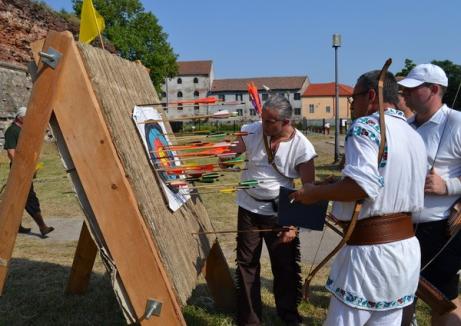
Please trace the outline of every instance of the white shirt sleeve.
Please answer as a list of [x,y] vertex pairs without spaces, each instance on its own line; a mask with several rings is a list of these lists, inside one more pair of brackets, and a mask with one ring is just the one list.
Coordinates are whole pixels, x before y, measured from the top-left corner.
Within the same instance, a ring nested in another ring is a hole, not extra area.
[[365,191],[370,199],[374,200],[378,195],[380,190],[384,185],[383,177],[380,174],[378,170],[378,153],[379,133],[364,125],[358,123],[352,127],[346,141],[346,165],[342,172],[344,176],[350,177],[352,179]]

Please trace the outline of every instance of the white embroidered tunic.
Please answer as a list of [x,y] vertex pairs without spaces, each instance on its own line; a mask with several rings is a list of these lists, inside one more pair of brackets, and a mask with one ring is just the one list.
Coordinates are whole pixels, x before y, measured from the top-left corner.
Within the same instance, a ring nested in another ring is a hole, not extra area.
[[[354,180],[369,196],[364,202],[359,219],[380,215],[402,212],[417,212],[423,208],[424,186],[426,171],[425,146],[420,136],[408,125],[402,112],[392,109],[387,109],[385,116],[387,142],[385,152],[378,168],[378,156],[380,137],[379,117],[377,113],[369,116],[356,119],[348,131],[345,144],[346,156],[346,165],[341,174]],[[332,266],[326,286],[328,290],[344,303],[355,308],[369,310],[386,310],[405,307],[413,302],[419,278],[420,262],[420,246],[415,236],[409,239],[384,244],[361,246],[345,246],[338,254]],[[332,214],[340,220],[351,220],[354,202],[334,202]]]
[[274,215],[274,211],[270,202],[258,201],[254,199],[265,200],[271,200],[278,197],[280,186],[292,188],[292,180],[300,176],[296,168],[299,164],[309,161],[317,156],[313,146],[310,142],[299,130],[295,129],[295,135],[289,140],[280,142],[279,146],[274,157],[274,161],[278,169],[284,176],[280,175],[268,162],[268,158],[263,141],[263,132],[262,123],[259,121],[242,127],[242,131],[251,133],[243,138],[246,148],[246,168],[241,175],[241,180],[263,180],[256,188],[238,191],[237,198],[237,204],[241,207],[251,212],[263,215]]

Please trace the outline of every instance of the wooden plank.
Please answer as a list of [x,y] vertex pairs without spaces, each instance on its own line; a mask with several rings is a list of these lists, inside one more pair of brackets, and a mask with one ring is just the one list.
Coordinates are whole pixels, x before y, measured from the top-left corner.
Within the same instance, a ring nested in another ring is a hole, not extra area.
[[4,195],[0,204],[0,292],[3,293],[8,270],[8,264],[12,254],[17,233],[19,227],[38,158],[42,148],[45,131],[51,114],[53,98],[58,80],[73,38],[71,33],[64,33],[60,35],[51,32],[45,43],[45,50],[50,46],[62,53],[64,57],[55,70],[43,65],[39,65],[39,75],[29,100],[28,109],[16,149],[15,156],[8,179]]
[[[86,234],[83,234],[85,227],[87,232],[91,231],[91,235],[88,233],[89,241],[94,242],[95,250],[94,257],[97,252],[97,248],[106,247],[103,243],[102,237],[96,224],[96,220],[90,204],[87,198],[69,152],[66,145],[60,128],[57,122],[54,114],[52,114],[50,120],[50,125],[65,169],[72,183],[86,219],[86,223],[82,228],[79,243],[76,250],[73,263],[74,268],[71,269],[67,288],[66,292],[80,294],[86,290],[93,265],[95,257],[92,258],[92,251],[89,247],[89,253],[84,252],[80,252],[80,245],[81,241],[84,250],[88,246],[83,246],[86,241]],[[87,283],[83,280],[88,273]],[[80,282],[80,290],[78,285],[72,285]],[[80,259],[80,257],[88,257],[88,259]],[[86,260],[92,260],[91,264]],[[82,235],[85,236],[82,240]]]
[[237,300],[237,291],[232,276],[230,275],[228,266],[218,240],[216,240],[211,249],[204,269],[204,276],[207,282],[210,292],[213,297],[216,306],[219,310],[227,312],[235,312]]
[[[122,282],[127,296],[136,316],[141,324],[159,324],[170,325],[185,324],[180,308],[162,265],[161,261],[143,220],[122,166],[118,157],[101,113],[101,108],[93,91],[84,66],[75,44],[73,42],[67,58],[69,62],[63,67],[62,76],[56,90],[52,107],[84,189],[94,213],[100,229]],[[161,314],[148,320],[144,318],[144,310],[148,299],[153,299],[163,303]]]
[[66,293],[77,294],[81,294],[85,293],[89,283],[92,269],[97,255],[97,248],[90,234],[86,223],[83,223],[71,270],[71,274],[66,289]]

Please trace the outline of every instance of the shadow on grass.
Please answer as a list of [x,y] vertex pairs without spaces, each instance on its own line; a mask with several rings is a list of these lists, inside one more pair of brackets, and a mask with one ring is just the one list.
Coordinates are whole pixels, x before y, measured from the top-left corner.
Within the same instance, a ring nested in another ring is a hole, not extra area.
[[[200,326],[211,325],[235,325],[236,310],[231,313],[221,311],[216,307],[206,284],[202,283],[195,288],[187,305],[183,310],[184,317],[188,325]],[[325,316],[318,312],[318,308],[327,309],[329,303],[330,293],[322,286],[311,286],[311,296],[309,302],[301,302],[299,306],[299,311],[303,318],[303,325],[322,325]],[[273,300],[272,279],[261,277],[261,289],[263,304],[262,308],[263,324],[273,326],[285,325],[282,320],[278,317],[276,308]],[[235,275],[235,268],[232,268],[232,274]]]
[[108,277],[98,273],[92,273],[90,282],[86,295],[72,295],[64,293],[70,273],[70,267],[65,267],[53,263],[34,261],[26,259],[12,259],[10,263],[9,272],[5,285],[4,292],[0,299],[0,325],[70,325],[74,324],[85,325],[125,325],[126,323],[116,299]]

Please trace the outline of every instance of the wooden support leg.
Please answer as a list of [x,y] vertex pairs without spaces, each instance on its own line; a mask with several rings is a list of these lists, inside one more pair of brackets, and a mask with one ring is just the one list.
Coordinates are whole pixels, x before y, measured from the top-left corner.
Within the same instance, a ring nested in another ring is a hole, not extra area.
[[52,44],[53,48],[62,54],[62,58],[55,69],[41,64],[39,68],[38,76],[32,92],[28,106],[28,110],[17,145],[13,162],[8,178],[7,184],[0,205],[0,295],[3,291],[8,271],[8,263],[12,254],[16,237],[32,180],[43,143],[43,139],[51,114],[54,95],[60,74],[66,60],[68,52],[73,41],[73,35],[68,32],[61,35],[51,34],[45,43],[45,50]]
[[69,280],[66,289],[66,293],[75,294],[81,294],[85,293],[88,286],[92,269],[96,258],[97,250],[96,245],[91,237],[86,223],[83,223],[78,243],[76,250]]
[[235,285],[224,255],[217,239],[216,240],[208,255],[205,267],[204,266],[205,273],[204,275],[208,285],[208,287],[218,309],[227,312],[234,312],[236,307],[236,293],[237,293]]

